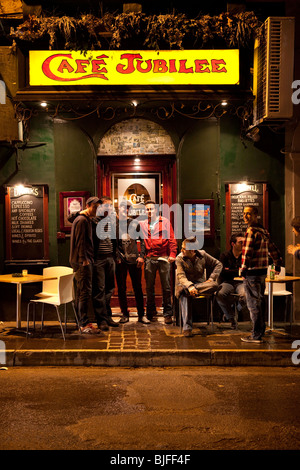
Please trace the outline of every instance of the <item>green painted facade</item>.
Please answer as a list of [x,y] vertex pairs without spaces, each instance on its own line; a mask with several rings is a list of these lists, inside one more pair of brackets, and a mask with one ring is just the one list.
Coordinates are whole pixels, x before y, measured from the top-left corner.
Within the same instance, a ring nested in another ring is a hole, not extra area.
[[[284,156],[279,152],[283,145],[281,135],[275,134],[266,128],[262,130],[262,138],[258,143],[248,142],[244,145],[240,138],[240,120],[227,116],[220,119],[198,120],[176,117],[172,122],[156,121],[165,127],[172,137],[177,153],[178,202],[182,203],[186,199],[215,199],[215,215],[216,237],[213,242],[206,242],[204,248],[216,257],[225,249],[225,183],[243,180],[263,181],[269,184],[269,227],[272,236],[284,255],[285,214],[284,209]],[[0,145],[0,185],[1,189],[0,216],[2,221],[0,233],[0,272],[5,273],[5,222],[3,185],[21,183],[43,183],[49,185],[49,237],[50,265],[68,265],[69,247],[69,239],[57,239],[57,234],[60,230],[59,217],[59,192],[64,191],[90,191],[93,195],[97,186],[96,175],[96,150],[103,135],[115,121],[104,121],[96,117],[87,119],[75,120],[53,119],[45,112],[41,112],[30,121],[30,139],[25,149],[19,149],[17,153],[9,148],[9,144]],[[14,309],[10,306],[12,319],[14,315]]]

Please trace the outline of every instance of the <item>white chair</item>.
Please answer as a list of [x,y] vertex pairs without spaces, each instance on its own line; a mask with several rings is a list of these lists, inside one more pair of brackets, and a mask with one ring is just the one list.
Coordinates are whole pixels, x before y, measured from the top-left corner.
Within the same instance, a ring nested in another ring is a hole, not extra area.
[[60,276],[68,274],[73,273],[73,268],[64,266],[54,266],[52,267],[48,267],[43,269],[43,276],[51,276],[56,277],[56,279],[43,281],[42,286],[42,292],[36,294],[36,296],[41,297],[52,295],[54,295],[58,293],[58,279]]
[[[293,307],[292,296],[293,296],[292,292],[286,290],[286,284],[287,283],[284,282],[280,283],[273,283],[273,297],[277,296],[278,297],[285,297],[285,313],[284,320],[286,323],[287,309],[287,299],[289,299],[290,303],[290,323],[292,323],[293,315]],[[278,278],[283,277],[284,277],[286,272],[285,267],[281,267],[281,270],[279,276],[278,274]],[[264,295],[268,297],[269,289],[269,284],[267,281],[266,283]],[[267,277],[269,277],[270,273],[271,266],[269,266],[268,269],[267,273]]]
[[[57,281],[58,285],[58,292],[48,295],[44,295],[38,299],[33,299],[28,303],[27,310],[27,337],[29,330],[29,321],[30,305],[42,304],[42,308],[44,311],[44,305],[47,304],[52,305],[56,308],[57,314],[61,329],[64,341],[65,339],[65,333],[63,328],[59,311],[59,306],[64,305],[65,309],[65,320],[66,318],[66,307],[68,303],[71,303],[73,308],[74,314],[78,326],[78,321],[77,316],[74,305],[74,292],[73,285],[74,273],[70,273],[65,275],[59,276]],[[42,319],[43,317],[43,311],[42,313]],[[66,326],[66,320],[65,323]]]
[[[43,298],[55,295],[58,295],[58,279],[60,276],[73,273],[73,268],[64,266],[54,266],[48,267],[43,269],[43,276],[55,276],[56,278],[51,280],[47,280],[43,281],[42,286],[42,292],[35,294],[36,297]],[[67,321],[66,312],[65,308],[65,316],[64,320],[65,326],[65,332],[66,330],[66,325]],[[41,330],[43,327],[43,310],[42,312],[41,325]],[[76,322],[78,326],[78,320],[76,315],[75,318]]]

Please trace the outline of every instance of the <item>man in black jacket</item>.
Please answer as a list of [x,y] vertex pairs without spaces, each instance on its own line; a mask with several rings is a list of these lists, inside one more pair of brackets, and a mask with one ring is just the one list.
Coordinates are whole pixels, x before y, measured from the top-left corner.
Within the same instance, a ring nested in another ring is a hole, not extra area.
[[[119,323],[125,323],[129,321],[129,314],[127,300],[126,288],[127,274],[129,273],[132,285],[134,291],[139,322],[146,324],[151,323],[144,314],[144,300],[141,282],[142,274],[142,267],[144,263],[145,251],[145,245],[143,237],[141,237],[139,223],[134,219],[128,216],[129,210],[132,205],[130,201],[121,201],[119,208],[119,217],[117,229],[117,243],[116,266],[116,277],[118,288],[118,295],[122,316]],[[138,248],[137,240],[139,240],[140,246],[140,252]]]
[[230,250],[227,251],[221,254],[220,260],[223,265],[223,269],[220,276],[220,284],[217,295],[217,301],[223,313],[225,320],[230,321],[233,329],[237,329],[237,320],[233,306],[233,299],[232,294],[238,294],[240,297],[240,305],[245,304],[245,295],[243,283],[238,281],[234,281],[234,278],[239,276],[239,269],[241,266],[242,251],[244,236],[242,233],[232,234],[230,241]]
[[94,224],[93,219],[96,215],[96,212],[99,205],[99,198],[95,197],[90,197],[86,203],[86,209],[75,215],[71,216],[74,220],[72,225],[70,245],[70,257],[69,259],[71,267],[75,270],[76,290],[75,308],[78,314],[81,332],[85,334],[90,334],[99,333],[98,329],[94,327],[88,316],[88,305],[92,291],[92,283],[94,259]]

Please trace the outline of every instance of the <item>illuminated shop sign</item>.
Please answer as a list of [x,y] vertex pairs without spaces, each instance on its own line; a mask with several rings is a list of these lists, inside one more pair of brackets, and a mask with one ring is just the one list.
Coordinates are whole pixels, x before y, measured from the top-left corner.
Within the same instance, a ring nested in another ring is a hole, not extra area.
[[239,83],[239,50],[177,50],[175,51],[89,51],[84,54],[77,51],[30,51],[30,86],[77,85],[222,85],[234,85]]

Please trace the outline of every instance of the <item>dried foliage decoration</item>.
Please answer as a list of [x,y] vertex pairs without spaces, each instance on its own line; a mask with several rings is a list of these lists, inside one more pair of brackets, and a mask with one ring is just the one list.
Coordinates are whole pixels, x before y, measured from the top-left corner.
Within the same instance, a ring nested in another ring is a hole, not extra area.
[[83,15],[79,18],[67,17],[40,17],[32,16],[16,28],[11,30],[10,37],[17,41],[28,41],[32,43],[40,43],[48,39],[48,45],[49,49],[59,48],[81,50],[99,49],[103,48],[108,49],[180,49],[212,47],[242,48],[251,47],[261,24],[253,12],[244,12],[234,15],[225,12],[217,16],[205,15],[201,17],[190,19],[183,14],[174,14],[146,16],[142,13],[125,13],[114,16],[108,12],[101,18],[90,15]]

